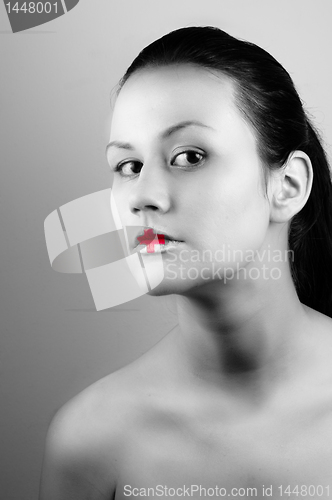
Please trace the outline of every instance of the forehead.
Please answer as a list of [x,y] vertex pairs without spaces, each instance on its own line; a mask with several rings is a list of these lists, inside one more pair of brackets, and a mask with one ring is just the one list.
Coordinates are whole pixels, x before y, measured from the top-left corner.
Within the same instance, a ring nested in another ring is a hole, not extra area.
[[218,71],[212,71],[195,65],[184,64],[153,68],[146,68],[135,73],[129,78],[122,88],[115,103],[112,120],[110,141],[124,141],[136,144],[141,144],[153,141],[166,129],[177,123],[188,121],[199,121],[218,132],[220,139],[230,147],[238,147],[240,142],[243,147],[249,146],[256,149],[256,135],[251,125],[245,120],[243,115],[237,107],[235,99],[235,84],[230,78]]
[[161,118],[166,121],[198,119],[211,119],[221,111],[224,114],[228,113],[239,114],[234,97],[234,83],[226,76],[218,72],[213,73],[209,70],[196,66],[186,64],[182,65],[174,65],[157,68],[146,68],[135,73],[130,77],[121,90],[115,104],[112,120],[112,128],[119,128],[130,123],[134,126],[142,126],[142,117],[148,115],[150,120]]
[[152,67],[147,67],[137,71],[129,77],[119,94],[124,94],[124,90],[128,92],[134,89],[138,92],[148,86],[152,88],[158,86],[158,92],[164,90],[166,95],[171,90],[180,94],[195,94],[203,88],[211,92],[214,89],[220,91],[222,87],[225,93],[228,91],[231,97],[233,90],[233,83],[231,79],[220,71],[212,70],[193,64],[185,63],[181,64],[171,64],[166,66]]

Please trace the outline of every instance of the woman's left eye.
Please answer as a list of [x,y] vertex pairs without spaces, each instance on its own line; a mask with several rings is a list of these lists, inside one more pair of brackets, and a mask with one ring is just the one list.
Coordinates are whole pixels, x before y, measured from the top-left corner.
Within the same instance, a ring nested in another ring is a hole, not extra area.
[[194,167],[200,165],[204,160],[206,155],[202,153],[193,150],[189,150],[187,151],[183,151],[174,156],[174,157],[171,162],[171,166],[172,165],[183,167]]

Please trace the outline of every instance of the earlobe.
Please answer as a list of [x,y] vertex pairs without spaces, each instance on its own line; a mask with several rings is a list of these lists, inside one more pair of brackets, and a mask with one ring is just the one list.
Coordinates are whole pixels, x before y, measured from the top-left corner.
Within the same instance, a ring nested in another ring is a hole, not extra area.
[[293,151],[284,166],[278,171],[272,180],[272,185],[271,214],[270,218],[271,222],[283,223],[288,221],[301,210],[306,203],[309,197],[311,191],[313,179],[313,171],[311,161],[307,154],[302,151]]

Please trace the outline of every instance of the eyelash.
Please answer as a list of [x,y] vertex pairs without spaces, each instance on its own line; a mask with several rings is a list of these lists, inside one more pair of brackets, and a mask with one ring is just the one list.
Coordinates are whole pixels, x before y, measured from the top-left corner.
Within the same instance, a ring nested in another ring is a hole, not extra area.
[[[206,153],[192,149],[188,149],[180,152],[173,156],[173,157],[169,163],[173,166],[175,162],[175,161],[179,156],[188,154],[192,154],[200,156],[201,158],[196,164],[189,168],[193,169],[197,166],[199,166],[204,162],[207,157]],[[131,175],[127,175],[123,174],[123,170],[124,166],[130,164],[130,163],[135,164],[140,164],[142,169],[143,167],[143,163],[135,160],[127,160],[117,164],[112,170],[117,173],[124,177],[131,177],[139,174],[137,173],[132,173]],[[187,167],[178,167],[184,169]]]

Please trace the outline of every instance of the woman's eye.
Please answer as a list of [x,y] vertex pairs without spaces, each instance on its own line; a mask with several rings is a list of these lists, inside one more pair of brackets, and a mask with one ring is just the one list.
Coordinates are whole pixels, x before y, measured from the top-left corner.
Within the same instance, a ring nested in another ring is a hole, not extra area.
[[178,154],[172,159],[171,164],[176,166],[185,167],[193,167],[198,165],[201,164],[205,157],[203,154],[196,151],[191,150],[189,151],[184,151]]
[[118,164],[114,169],[115,172],[119,172],[121,176],[128,177],[138,174],[143,166],[141,162],[132,160],[124,162]]

